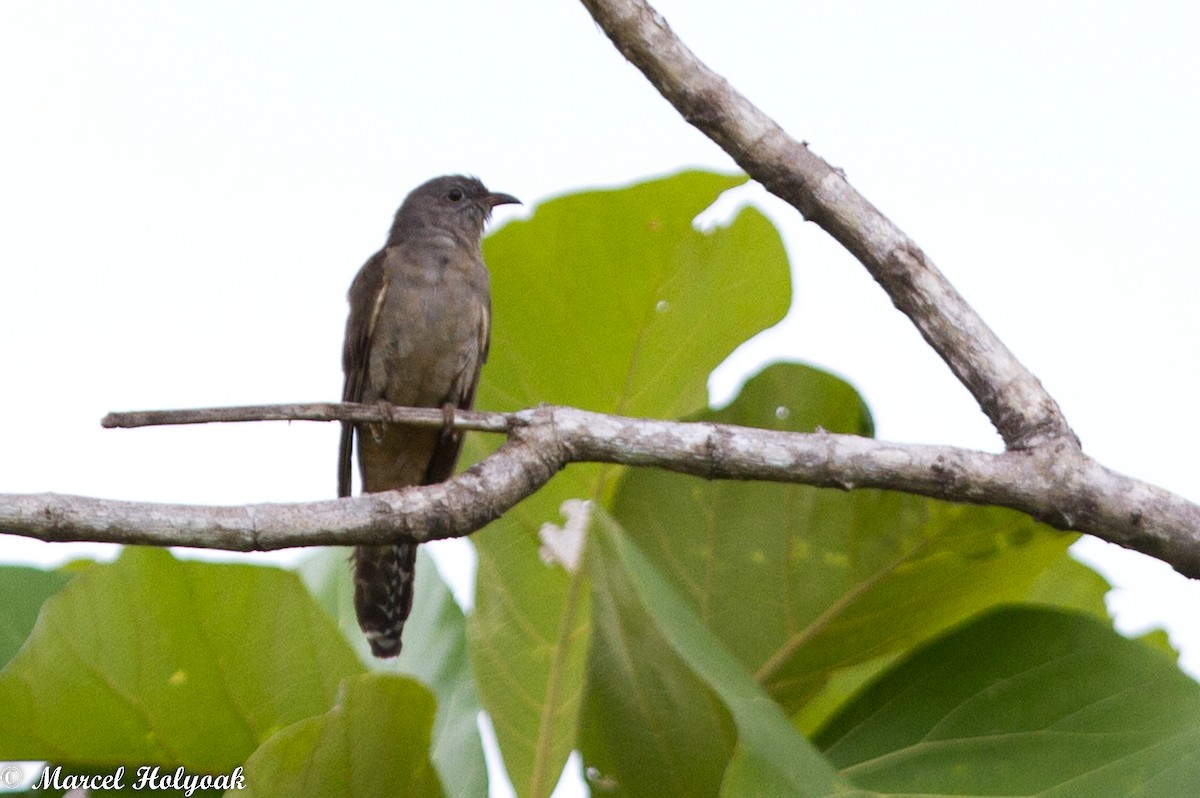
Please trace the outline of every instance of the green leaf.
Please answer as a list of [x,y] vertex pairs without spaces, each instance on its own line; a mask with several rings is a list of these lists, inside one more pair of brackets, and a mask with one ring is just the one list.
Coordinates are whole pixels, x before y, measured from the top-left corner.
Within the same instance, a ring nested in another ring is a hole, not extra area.
[[402,653],[398,659],[387,661],[374,658],[358,626],[353,606],[353,576],[348,560],[349,549],[322,549],[300,565],[300,573],[318,600],[333,616],[364,662],[371,668],[410,674],[432,690],[437,699],[437,711],[432,733],[433,746],[431,756],[442,782],[450,795],[485,795],[488,788],[487,770],[477,720],[480,709],[468,658],[464,615],[423,546],[418,551],[416,590],[412,614],[405,627]]
[[850,384],[832,374],[798,363],[784,362],[769,365],[745,383],[732,403],[718,410],[698,412],[696,419],[773,430],[810,432],[820,429],[828,432],[872,437],[874,432],[873,420],[866,404]]
[[[632,795],[680,796],[715,795],[732,741],[730,733],[734,727],[743,756],[720,790],[725,795],[825,796],[850,792],[822,756],[798,733],[740,663],[706,627],[613,520],[597,509],[589,543],[588,562],[596,577],[597,605],[610,608],[604,619],[626,633],[654,629],[651,635],[623,634],[615,636],[627,647],[610,653],[594,646],[588,704],[622,703],[638,717],[620,725],[609,724],[609,713],[596,714],[587,738],[602,739],[604,761],[616,769],[600,775],[620,792]],[[681,733],[694,741],[695,747],[677,744]],[[695,720],[702,724],[701,730],[689,727]],[[671,652],[665,651],[659,641],[665,641]]]
[[[707,376],[736,346],[783,317],[791,300],[787,260],[777,232],[758,211],[744,210],[730,226],[701,234],[691,221],[723,191],[744,181],[745,177],[690,172],[618,190],[591,191],[541,203],[530,219],[505,226],[484,242],[493,285],[493,334],[490,360],[484,371],[476,405],[484,409],[507,410],[550,402],[634,415],[676,417],[705,407]],[[537,533],[544,523],[558,521],[561,503],[573,497],[604,501],[621,469],[577,464],[473,538],[479,553],[476,608],[468,622],[470,649],[481,700],[491,716],[512,781],[521,796],[548,796],[575,741],[590,623],[590,601],[585,574],[541,563]],[[468,459],[478,459],[495,443],[476,436],[468,440]]]
[[1172,644],[1168,633],[1162,629],[1153,629],[1140,635],[1134,639],[1152,649],[1168,656],[1173,663],[1178,661],[1179,653]]
[[[861,489],[847,493],[798,485],[704,481],[662,471],[629,471],[618,488],[612,512],[678,592],[789,714],[800,711],[841,670],[873,661],[881,663],[992,605],[1030,598],[1040,575],[1064,560],[1072,538],[1008,510],[950,504],[892,492]],[[698,415],[702,419],[780,429],[857,432],[870,429],[866,410],[851,388],[832,376],[797,365],[780,364],[751,380],[730,408]],[[1087,573],[1065,567],[1059,575],[1059,589]]]
[[[520,796],[546,796],[554,789],[566,758],[574,747],[591,613],[586,577],[581,570],[570,575],[560,568],[546,566],[538,557],[536,546],[517,536],[518,530],[509,528],[510,539],[495,537],[478,547],[477,604],[468,624],[468,637],[478,693],[492,720],[508,772]],[[539,603],[528,592],[535,587],[545,591],[545,600]]]
[[1041,571],[1032,585],[1026,600],[1032,603],[1043,604],[1062,609],[1071,609],[1090,614],[1106,621],[1110,619],[1104,598],[1112,587],[1103,576],[1089,567],[1068,556],[1061,558]]
[[833,671],[823,686],[792,718],[793,726],[804,735],[811,736],[825,724],[831,716],[900,658],[901,654],[890,654],[882,657]]
[[46,602],[26,646],[0,672],[0,759],[46,759],[95,765],[160,764],[203,772],[229,772],[280,727],[328,709],[341,678],[362,671],[357,659],[293,573],[272,568],[177,561],[165,550],[130,547],[113,564],[91,566]]
[[612,519],[603,519],[604,530],[589,537],[586,563],[591,580],[594,615],[593,639],[588,660],[587,685],[581,722],[580,746],[592,780],[601,795],[716,796],[738,738],[733,718],[718,694],[690,666],[660,630],[654,613],[647,609],[642,593],[631,579],[610,538],[617,536]]
[[576,193],[541,203],[529,219],[506,225],[488,238],[484,249],[492,276],[493,312],[492,348],[479,390],[479,407],[507,411],[543,401],[629,415],[679,417],[707,406],[707,376],[735,347],[784,316],[791,300],[786,256],[776,229],[761,213],[747,208],[727,227],[700,233],[692,221],[724,191],[744,182],[746,177],[691,171],[621,189]]
[[845,778],[880,795],[977,796],[1146,796],[1192,798],[1200,779],[1200,687],[1175,667],[1170,658],[1140,643],[1123,639],[1096,617],[1039,608],[1014,607],[997,610],[924,647],[865,692],[828,726],[817,740]]
[[0,606],[4,607],[4,611],[0,616],[0,667],[9,662],[24,642],[32,630],[43,602],[61,590],[70,580],[73,575],[60,571],[51,571],[19,566],[0,567]]
[[[364,666],[374,668],[380,661],[372,656],[368,645],[358,626],[353,603],[353,572],[350,560],[352,547],[326,547],[317,549],[296,566],[295,570],[318,605],[322,607],[337,625],[350,647],[355,650]],[[417,590],[421,589],[422,580],[418,579]],[[419,607],[414,596],[414,611]],[[422,573],[418,564],[418,573]]]
[[442,790],[429,756],[435,701],[430,692],[414,680],[372,672],[345,680],[338,695],[336,705],[323,715],[302,720],[278,732],[251,756],[245,767],[246,789],[228,791],[229,798],[260,798],[302,796],[362,798],[390,795],[416,798],[442,796]]

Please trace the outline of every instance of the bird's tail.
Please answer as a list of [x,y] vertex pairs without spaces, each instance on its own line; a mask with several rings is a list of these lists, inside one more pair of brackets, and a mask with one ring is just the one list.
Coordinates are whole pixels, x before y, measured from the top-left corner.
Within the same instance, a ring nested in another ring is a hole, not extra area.
[[355,547],[353,556],[355,575],[355,606],[358,622],[368,640],[374,656],[381,658],[395,657],[401,652],[401,635],[413,603],[416,554],[418,544],[414,541],[406,541],[393,545]]

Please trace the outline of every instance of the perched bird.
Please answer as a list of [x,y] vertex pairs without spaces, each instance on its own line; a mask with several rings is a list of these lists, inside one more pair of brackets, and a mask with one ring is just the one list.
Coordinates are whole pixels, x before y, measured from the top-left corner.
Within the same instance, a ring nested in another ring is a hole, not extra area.
[[[477,178],[453,175],[435,178],[412,190],[397,212],[384,248],[369,259],[356,276],[349,291],[349,310],[343,354],[344,384],[343,401],[446,409],[471,408],[482,366],[488,355],[490,327],[489,275],[481,254],[482,233],[495,205],[520,202],[508,194],[490,192]],[[462,433],[451,428],[422,428],[397,425],[343,423],[339,450],[338,493],[341,498],[351,494],[351,449],[356,427],[363,492],[376,492],[440,482],[452,475],[462,443]],[[416,541],[405,540],[390,546],[356,546],[353,556],[356,615],[375,657],[397,657],[401,649],[401,635],[413,601]]]

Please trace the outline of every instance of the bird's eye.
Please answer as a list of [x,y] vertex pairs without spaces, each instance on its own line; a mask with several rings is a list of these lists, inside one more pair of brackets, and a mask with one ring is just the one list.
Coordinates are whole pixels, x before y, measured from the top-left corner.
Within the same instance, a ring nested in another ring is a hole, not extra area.
[[458,188],[454,188],[449,191],[448,196],[449,200],[453,202],[458,202],[462,200],[464,196],[464,194],[462,190]]

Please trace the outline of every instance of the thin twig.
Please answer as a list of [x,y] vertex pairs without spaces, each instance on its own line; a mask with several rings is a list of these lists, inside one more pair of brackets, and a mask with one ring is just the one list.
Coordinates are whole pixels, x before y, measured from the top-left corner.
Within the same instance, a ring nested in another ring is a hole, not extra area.
[[[113,412],[106,415],[100,422],[104,428],[134,428],[152,426],[265,421],[320,421],[387,422],[417,426],[440,427],[446,422],[442,409],[385,406],[389,412],[383,413],[384,406],[349,403],[299,403],[289,404],[170,410]],[[456,410],[451,424],[458,429],[502,433],[510,432],[516,422],[512,414]]]

